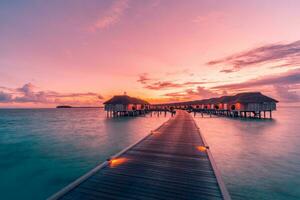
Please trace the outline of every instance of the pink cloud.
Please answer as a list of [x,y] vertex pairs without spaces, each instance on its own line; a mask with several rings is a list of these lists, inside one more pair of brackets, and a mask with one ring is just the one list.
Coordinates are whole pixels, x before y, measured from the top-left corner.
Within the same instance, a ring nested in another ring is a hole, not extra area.
[[300,69],[295,69],[297,70],[291,70],[285,73],[278,75],[271,75],[258,78],[257,79],[253,79],[240,83],[229,84],[221,85],[213,87],[213,89],[217,89],[218,90],[223,89],[228,90],[245,89],[249,88],[258,87],[269,85],[283,85],[300,84]]
[[240,70],[246,67],[255,66],[259,64],[269,63],[273,63],[279,61],[284,61],[284,64],[281,65],[281,67],[288,67],[298,65],[300,65],[300,41],[296,41],[289,43],[278,43],[267,45],[262,46],[246,51],[229,56],[221,59],[213,60],[207,63],[209,65],[216,65],[220,64],[228,66],[228,68],[221,70],[221,72],[228,73],[235,72]]
[[296,92],[298,91],[292,90],[292,87],[288,85],[274,85],[274,88],[277,95],[282,101],[287,102],[299,102],[300,100],[300,94]]
[[106,13],[95,22],[91,28],[91,31],[95,31],[99,29],[104,29],[109,27],[119,22],[124,12],[128,7],[129,9],[129,0],[116,0],[106,12]]
[[0,103],[24,103],[47,104],[60,104],[81,105],[95,105],[99,103],[103,100],[103,96],[97,93],[90,92],[82,93],[61,93],[53,91],[36,91],[36,87],[31,83],[26,83],[22,87],[14,89],[13,88],[1,87],[0,88],[5,89],[6,92],[0,90]]
[[12,98],[12,95],[8,93],[1,91],[0,92],[0,103],[4,103],[11,102]]
[[140,75],[139,76],[139,77],[137,81],[138,82],[142,83],[140,84],[145,84],[154,79],[150,78],[149,79],[148,73],[144,73]]
[[183,88],[198,85],[205,84],[209,82],[197,81],[193,81],[181,83],[177,83],[170,81],[159,81],[149,84],[145,85],[145,87],[143,88],[154,90],[168,89],[179,88]]
[[[154,90],[162,90],[178,88],[183,88],[195,86],[205,84],[210,83],[212,82],[204,81],[189,81],[181,83],[179,83],[172,81],[157,81],[157,79],[151,78],[150,78],[148,73],[144,73],[140,75],[139,76],[137,82],[142,83],[140,84],[144,85],[144,88]],[[179,72],[174,72],[174,74],[177,74]],[[186,71],[185,69],[184,71]],[[182,70],[181,72],[183,72]],[[157,82],[154,82],[155,81]]]
[[219,92],[206,88],[199,86],[195,89],[187,89],[183,91],[168,93],[167,93],[162,96],[169,97],[171,98],[167,100],[193,100],[209,98],[213,97],[217,97],[221,95],[224,95],[226,94],[226,92],[222,92],[222,94],[219,93]]
[[216,86],[211,89],[217,90],[234,91],[242,91],[257,90],[258,87],[260,91],[265,89],[263,88],[272,88],[271,94],[272,93],[277,96],[280,101],[285,102],[300,101],[300,69],[295,69],[279,75],[270,75],[254,79],[249,80],[244,82],[232,84],[228,84]]

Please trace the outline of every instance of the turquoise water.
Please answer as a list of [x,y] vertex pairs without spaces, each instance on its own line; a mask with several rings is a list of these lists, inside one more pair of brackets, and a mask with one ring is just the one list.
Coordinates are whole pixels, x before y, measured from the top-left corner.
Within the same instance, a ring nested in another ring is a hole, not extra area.
[[300,199],[300,126],[299,119],[300,107],[279,107],[277,111],[273,113],[273,120],[237,120],[219,117],[208,118],[210,117],[201,118],[201,116],[196,116],[196,120],[204,137],[209,145],[216,163],[222,174],[225,183],[233,199],[262,199],[271,200],[284,199],[293,200]]
[[[107,119],[104,111],[97,109],[0,109],[0,199],[44,199],[85,173],[112,155],[138,140],[167,120],[169,117],[159,116],[134,117]],[[233,199],[300,199],[300,124],[297,119],[300,108],[287,108],[281,107],[273,114],[274,120],[242,120],[217,117],[204,117],[196,116],[196,120],[202,133],[209,145],[217,164],[223,176],[224,181]]]
[[0,109],[0,199],[7,199],[11,200],[18,199],[44,199],[68,184],[111,156],[138,140],[167,120],[169,118],[162,116],[131,117],[123,118],[107,119],[103,110],[95,109]]

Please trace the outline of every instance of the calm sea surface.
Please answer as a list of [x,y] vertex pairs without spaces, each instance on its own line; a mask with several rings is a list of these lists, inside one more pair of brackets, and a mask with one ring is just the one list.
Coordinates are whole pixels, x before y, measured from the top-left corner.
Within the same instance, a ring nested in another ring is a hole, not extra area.
[[[162,116],[108,119],[103,111],[98,109],[0,109],[0,199],[44,199],[97,165],[112,155],[138,140],[167,120],[169,118]],[[261,121],[253,120],[237,120],[219,117],[204,117],[196,116],[196,120],[204,137],[208,143],[219,168],[222,173],[225,183],[233,199],[300,199],[300,124],[298,120],[299,108],[280,108],[273,115],[274,119]]]
[[39,199],[44,199],[68,184],[111,156],[140,139],[168,119],[162,115],[158,117],[134,117],[107,119],[103,110],[97,109],[0,109],[0,200],[28,199],[32,200]]
[[215,160],[219,169],[222,173],[224,181],[233,199],[264,199],[268,200],[285,199],[300,199],[300,123],[299,119],[300,107],[287,108],[281,107],[277,111],[273,113],[273,120],[237,120],[219,117],[217,118],[202,118],[196,115],[196,120],[204,137],[209,145]]

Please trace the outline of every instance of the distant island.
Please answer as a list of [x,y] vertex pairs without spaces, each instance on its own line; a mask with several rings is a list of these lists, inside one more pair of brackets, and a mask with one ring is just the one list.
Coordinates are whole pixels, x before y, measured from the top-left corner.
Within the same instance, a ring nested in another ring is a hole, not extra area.
[[67,105],[59,105],[55,107],[58,108],[104,108],[102,107],[98,106],[100,107],[94,106],[85,106],[75,107]]
[[58,105],[60,106],[56,106],[56,108],[74,108],[72,106],[64,105]]

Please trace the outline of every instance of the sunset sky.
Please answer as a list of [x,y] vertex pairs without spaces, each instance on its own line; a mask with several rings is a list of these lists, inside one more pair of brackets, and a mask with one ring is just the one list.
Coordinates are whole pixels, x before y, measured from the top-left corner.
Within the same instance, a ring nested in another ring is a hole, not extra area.
[[291,103],[300,102],[300,0],[253,0],[249,1],[227,0],[117,0],[53,0],[49,1],[35,0],[0,0],[0,107],[51,107],[61,104],[95,106],[116,94],[122,94],[126,91],[128,95],[144,98],[152,103],[199,99],[247,91],[260,91],[283,102]]

